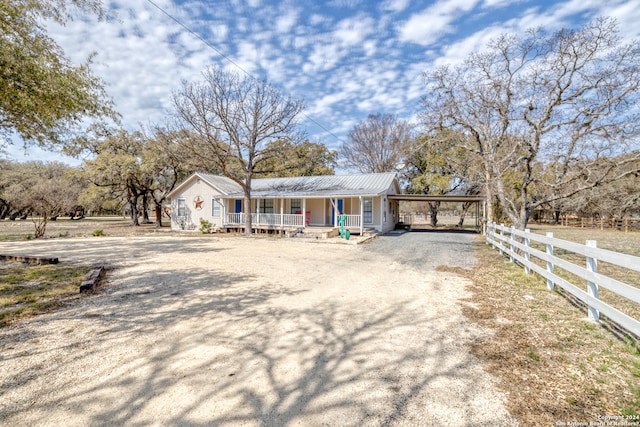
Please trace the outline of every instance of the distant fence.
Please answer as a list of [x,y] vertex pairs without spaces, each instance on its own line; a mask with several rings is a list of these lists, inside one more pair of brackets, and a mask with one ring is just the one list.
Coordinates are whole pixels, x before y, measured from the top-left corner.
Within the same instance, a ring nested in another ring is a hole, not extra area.
[[[584,228],[591,228],[603,230],[606,229],[618,230],[626,232],[633,231],[640,231],[640,218],[627,218],[619,220],[600,217],[599,218],[589,217],[565,216],[561,216],[559,219],[561,225],[566,226]],[[553,222],[549,218],[536,220],[535,222],[540,223],[549,223]]]
[[[588,240],[585,245],[554,238],[552,233],[548,233],[544,236],[502,225],[488,223],[486,233],[486,242],[504,254],[508,255],[511,261],[517,261],[524,266],[525,273],[530,274],[532,270],[547,279],[547,288],[551,290],[557,285],[587,305],[589,319],[597,322],[601,313],[635,335],[640,337],[640,322],[598,299],[598,288],[601,287],[628,299],[636,303],[640,303],[640,288],[635,287],[598,273],[598,260],[631,270],[640,272],[640,257],[597,248],[596,241]],[[586,257],[585,268],[554,256],[554,248],[560,248]],[[554,270],[556,266],[577,276],[586,281],[586,291],[555,274]],[[531,241],[538,242],[544,245],[546,250],[542,251],[531,247]],[[546,262],[545,268],[531,261],[532,256]]]

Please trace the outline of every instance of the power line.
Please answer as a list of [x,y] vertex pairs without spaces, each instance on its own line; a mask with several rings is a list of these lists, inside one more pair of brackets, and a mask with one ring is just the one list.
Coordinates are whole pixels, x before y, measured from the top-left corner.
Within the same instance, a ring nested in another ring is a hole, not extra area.
[[[259,82],[259,79],[258,79],[228,56],[182,22],[157,4],[152,0],[146,0],[149,3],[165,15],[210,48],[227,61],[232,64],[254,81]],[[317,121],[302,111],[301,114],[307,119],[334,137],[338,141],[344,143],[340,138]]]

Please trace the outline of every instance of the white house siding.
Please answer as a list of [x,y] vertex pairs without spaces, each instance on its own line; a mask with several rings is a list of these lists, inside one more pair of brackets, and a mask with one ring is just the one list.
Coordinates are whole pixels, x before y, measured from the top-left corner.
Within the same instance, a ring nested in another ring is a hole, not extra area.
[[[171,206],[171,228],[174,230],[198,230],[200,227],[200,219],[204,219],[216,226],[221,226],[225,209],[221,207],[219,217],[213,217],[213,207],[212,203],[213,199],[222,197],[219,192],[196,177],[193,177],[192,181],[187,183],[179,194],[172,197]],[[183,199],[185,203],[185,216],[180,218],[178,205],[180,199]],[[195,200],[202,200],[196,207]]]
[[306,199],[306,211],[310,212],[310,220],[309,222],[311,226],[321,226],[326,225],[325,218],[325,199]]
[[[299,196],[300,204],[295,210],[304,210],[309,212],[309,226],[331,226],[333,210],[331,199],[343,199],[343,213],[350,215],[361,215],[362,200],[369,197],[372,201],[372,221],[362,225],[366,228],[374,228],[379,231],[385,232],[393,229],[398,220],[398,201],[391,201],[385,196],[399,193],[397,180],[388,174],[366,174],[362,176],[355,175],[347,176],[309,177],[255,180],[256,194],[253,198],[251,209],[242,208],[241,212],[258,212],[257,201],[268,199],[273,200],[273,214],[293,214],[292,200],[299,188],[304,188],[307,184],[316,195],[309,197],[307,191],[301,191]],[[236,199],[241,193],[239,186],[227,178],[204,174],[194,174],[177,188],[171,195],[172,212],[171,221],[172,229],[199,230],[200,220],[204,219],[216,226],[222,226],[227,214],[236,213]],[[213,216],[213,198],[218,198],[223,202],[218,216]],[[178,203],[184,199],[184,216],[180,217]],[[344,196],[333,196],[332,186],[342,192]],[[283,193],[282,197],[274,197],[272,193]],[[390,187],[382,191],[381,183]],[[379,194],[372,196],[365,196],[365,194]],[[227,198],[223,198],[222,194],[228,194]],[[394,182],[388,183],[392,177]]]

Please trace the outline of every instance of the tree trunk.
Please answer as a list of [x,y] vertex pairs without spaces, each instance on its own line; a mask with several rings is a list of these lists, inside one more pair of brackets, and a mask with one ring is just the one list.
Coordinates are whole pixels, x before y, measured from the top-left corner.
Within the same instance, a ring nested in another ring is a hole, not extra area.
[[243,188],[244,194],[244,200],[245,222],[245,235],[250,236],[252,233],[252,226],[251,203],[251,190],[252,174],[252,170],[245,170],[245,180]]
[[462,210],[457,227],[462,228],[467,213],[469,209],[473,202],[464,202],[462,206]]
[[162,213],[163,213],[161,204],[157,202],[155,202],[155,226],[158,227],[162,227]]
[[439,209],[440,203],[439,201],[437,202],[428,202],[429,209],[430,213],[430,216],[431,226],[436,227],[437,225],[438,219],[437,217]]
[[492,191],[490,175],[485,171],[485,182],[486,212],[486,216],[485,220],[488,222],[495,222],[493,206],[493,191]]
[[129,200],[131,217],[132,221],[132,225],[137,226],[139,226],[138,211],[137,204],[138,200],[138,196],[136,195],[131,195]]
[[141,208],[143,216],[143,224],[150,224],[151,222],[149,218],[149,215],[147,207],[148,207],[148,194],[149,193],[145,192],[142,195],[142,204]]
[[0,198],[0,220],[3,220],[9,215],[10,211],[10,204],[4,200]]
[[245,235],[250,236],[252,233],[252,224],[251,203],[251,199],[250,190],[245,188],[244,193],[244,208],[243,210],[245,214],[244,222],[245,228]]

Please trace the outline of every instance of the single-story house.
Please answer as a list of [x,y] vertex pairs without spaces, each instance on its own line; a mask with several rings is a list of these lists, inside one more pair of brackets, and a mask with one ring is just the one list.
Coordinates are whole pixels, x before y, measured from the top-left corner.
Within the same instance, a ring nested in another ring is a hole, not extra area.
[[317,227],[338,226],[337,215],[346,214],[345,226],[353,233],[361,233],[368,229],[374,229],[378,232],[385,232],[394,229],[399,217],[399,205],[397,200],[391,200],[387,196],[401,193],[396,173],[383,173],[252,179],[251,206],[244,206],[244,196],[240,185],[227,177],[202,173],[194,173],[171,192],[171,228],[177,230],[198,230],[202,218],[218,228],[244,228],[244,215],[252,214],[252,226],[256,228],[279,230]]

